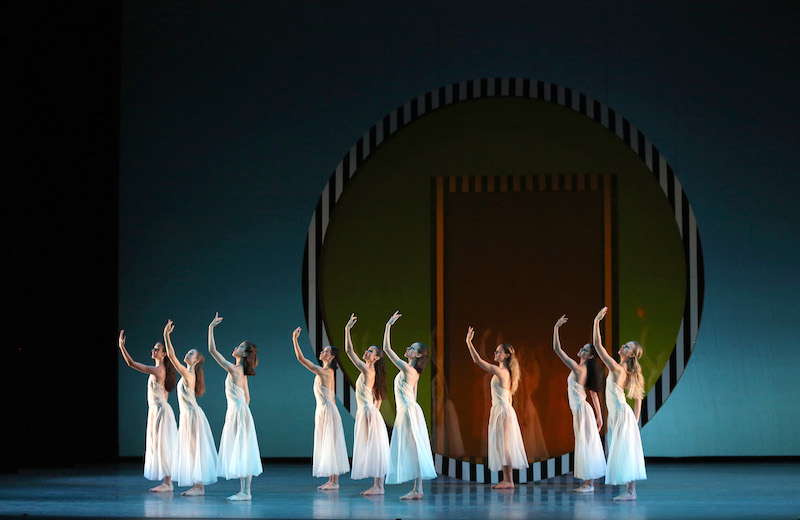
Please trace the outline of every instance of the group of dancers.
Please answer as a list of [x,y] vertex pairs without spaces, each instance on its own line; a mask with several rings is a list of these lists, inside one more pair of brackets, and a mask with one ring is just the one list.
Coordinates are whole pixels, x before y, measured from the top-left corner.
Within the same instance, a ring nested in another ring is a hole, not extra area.
[[[429,349],[418,341],[406,347],[403,360],[391,347],[391,328],[402,315],[396,311],[385,324],[382,348],[371,345],[359,360],[350,335],[358,317],[351,315],[344,329],[346,354],[360,372],[355,385],[357,405],[351,470],[341,418],[335,400],[335,373],[339,360],[338,348],[328,345],[319,353],[320,366],[304,357],[298,341],[302,328],[295,329],[292,338],[296,359],[315,376],[313,386],[316,403],[312,476],[329,478],[318,490],[331,490],[339,488],[339,476],[350,471],[352,480],[371,478],[374,484],[361,495],[384,495],[384,485],[413,481],[413,487],[401,500],[423,499],[423,481],[437,478],[424,414],[416,399],[419,378],[429,360]],[[256,346],[245,341],[234,350],[235,363],[228,362],[216,349],[213,330],[223,320],[217,315],[209,326],[209,352],[228,373],[225,384],[228,407],[218,454],[205,416],[194,398],[203,394],[202,355],[194,349],[185,354],[186,368],[178,362],[169,336],[174,327],[170,320],[164,330],[164,342],[155,344],[152,351],[155,367],[134,362],[125,349],[124,331],[120,332],[119,347],[129,367],[151,375],[148,381],[148,417],[144,477],[164,482],[150,491],[172,492],[173,484],[193,486],[182,495],[199,495],[219,477],[241,480],[241,491],[228,500],[250,500],[250,480],[262,471],[254,425],[250,411],[247,379],[257,365]],[[636,500],[636,481],[647,479],[638,424],[645,383],[638,360],[643,352],[640,344],[632,340],[619,349],[619,363],[603,348],[599,326],[607,312],[604,306],[593,320],[593,341],[580,348],[577,363],[562,350],[558,330],[568,321],[564,315],[554,325],[553,349],[570,370],[567,385],[575,438],[573,476],[586,481],[575,493],[594,493],[594,480],[604,476],[608,485],[626,485],[626,490],[613,500]],[[494,365],[482,359],[473,345],[474,328],[468,327],[466,344],[473,361],[492,376],[490,384],[492,400],[488,433],[488,468],[503,473],[503,479],[492,487],[499,489],[514,488],[513,469],[524,469],[529,465],[512,399],[520,381],[520,371],[513,346],[501,343],[494,351]],[[397,411],[391,441],[379,409],[387,394],[385,357],[399,369],[393,385]],[[610,443],[607,461],[599,435],[603,422],[598,393],[602,387],[602,372],[598,359],[608,368],[605,390]],[[181,417],[176,436],[174,415],[166,399],[176,380],[174,365],[182,377],[177,389]],[[634,402],[634,410],[626,403],[625,390]]]

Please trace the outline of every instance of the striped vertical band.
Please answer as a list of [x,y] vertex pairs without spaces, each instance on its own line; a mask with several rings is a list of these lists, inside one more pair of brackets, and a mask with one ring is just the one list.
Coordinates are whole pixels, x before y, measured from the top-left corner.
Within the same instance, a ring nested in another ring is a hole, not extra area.
[[[327,343],[327,335],[321,313],[318,288],[319,260],[330,215],[350,179],[357,174],[361,164],[394,134],[415,120],[444,107],[467,100],[498,97],[510,97],[534,99],[558,105],[582,114],[605,127],[632,149],[650,170],[670,203],[683,242],[687,276],[686,300],[679,332],[669,361],[642,403],[641,425],[646,424],[664,403],[682,375],[697,339],[704,297],[704,273],[701,243],[694,213],[682,188],[672,169],[658,150],[636,127],[612,109],[581,93],[556,84],[523,78],[483,78],[451,84],[432,90],[392,110],[360,137],[344,156],[328,179],[312,216],[307,235],[302,267],[303,301],[310,340],[318,354]],[[476,482],[496,481],[497,474],[488,470],[485,465],[467,461],[456,461],[437,453],[435,457],[437,473]],[[569,472],[573,464],[573,454],[569,454],[532,463],[528,469],[516,475],[520,482],[536,481]],[[340,366],[336,371],[336,395],[353,416],[356,412],[354,389]]]

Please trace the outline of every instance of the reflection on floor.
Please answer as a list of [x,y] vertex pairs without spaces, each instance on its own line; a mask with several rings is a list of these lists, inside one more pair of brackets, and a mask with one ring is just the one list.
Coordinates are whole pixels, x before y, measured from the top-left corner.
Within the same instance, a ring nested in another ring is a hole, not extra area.
[[222,481],[207,487],[205,497],[184,498],[179,495],[181,489],[172,494],[154,494],[147,491],[152,484],[141,477],[141,466],[129,464],[56,470],[29,470],[10,475],[0,475],[0,516],[122,518],[354,518],[358,519],[449,518],[464,520],[483,518],[511,519],[538,518],[612,519],[799,518],[800,511],[800,462],[759,463],[658,463],[647,465],[649,479],[638,484],[639,500],[631,503],[615,503],[610,499],[619,492],[619,487],[598,485],[594,495],[576,495],[569,492],[577,485],[570,476],[558,477],[533,484],[520,485],[514,491],[494,491],[487,485],[466,483],[445,477],[426,483],[424,500],[404,503],[397,498],[410,489],[410,485],[387,486],[386,496],[367,498],[358,495],[372,482],[351,480],[345,475],[337,492],[318,492],[315,487],[325,480],[311,478],[311,466],[266,464],[264,474],[253,480],[253,501],[248,503],[230,503],[224,498],[238,491],[238,482]]

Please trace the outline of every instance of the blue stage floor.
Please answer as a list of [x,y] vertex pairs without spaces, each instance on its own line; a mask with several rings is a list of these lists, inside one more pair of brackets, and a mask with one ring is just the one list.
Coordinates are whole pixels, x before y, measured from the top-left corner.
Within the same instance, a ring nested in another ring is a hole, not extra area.
[[238,482],[222,481],[207,487],[205,497],[181,498],[178,490],[173,494],[156,494],[146,491],[153,485],[142,477],[140,465],[126,464],[58,470],[30,470],[10,475],[0,475],[0,516],[37,517],[148,518],[226,518],[405,519],[454,518],[460,520],[495,518],[499,519],[532,518],[618,519],[635,518],[658,519],[733,519],[800,518],[800,463],[648,463],[648,479],[637,486],[639,500],[631,503],[616,503],[611,500],[619,491],[617,486],[596,486],[595,495],[586,496],[569,493],[577,485],[571,477],[558,477],[533,484],[519,485],[514,491],[494,491],[489,485],[466,483],[445,477],[426,483],[423,501],[403,502],[397,498],[410,489],[410,485],[387,486],[386,496],[366,498],[358,494],[371,484],[366,481],[352,481],[345,475],[337,492],[318,492],[315,487],[325,480],[311,478],[308,465],[266,464],[264,474],[253,480],[253,500],[249,503],[230,503],[224,498],[238,491]]

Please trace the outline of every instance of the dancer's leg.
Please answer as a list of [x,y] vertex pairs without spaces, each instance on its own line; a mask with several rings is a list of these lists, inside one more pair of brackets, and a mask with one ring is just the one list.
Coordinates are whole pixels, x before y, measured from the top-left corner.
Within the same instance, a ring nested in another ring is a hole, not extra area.
[[632,481],[627,484],[626,488],[626,492],[620,495],[616,496],[613,500],[618,501],[632,501],[637,499],[635,481]]
[[157,486],[150,489],[151,492],[170,492],[174,490],[172,482],[171,476],[165,476],[161,484]]
[[589,479],[584,482],[584,484],[577,488],[572,491],[575,493],[583,493],[590,494],[594,492],[593,479]]
[[251,484],[252,476],[245,477],[240,477],[240,492],[227,498],[232,501],[246,501],[251,500]]
[[400,497],[401,500],[409,500],[422,499],[424,494],[423,492],[422,477],[420,476],[415,479],[414,489],[408,493]]
[[512,468],[509,466],[503,466],[503,480],[499,483],[492,487],[496,489],[509,489],[514,488],[513,475]]
[[180,494],[183,496],[200,496],[204,495],[204,485],[201,483],[196,483],[193,487]]

